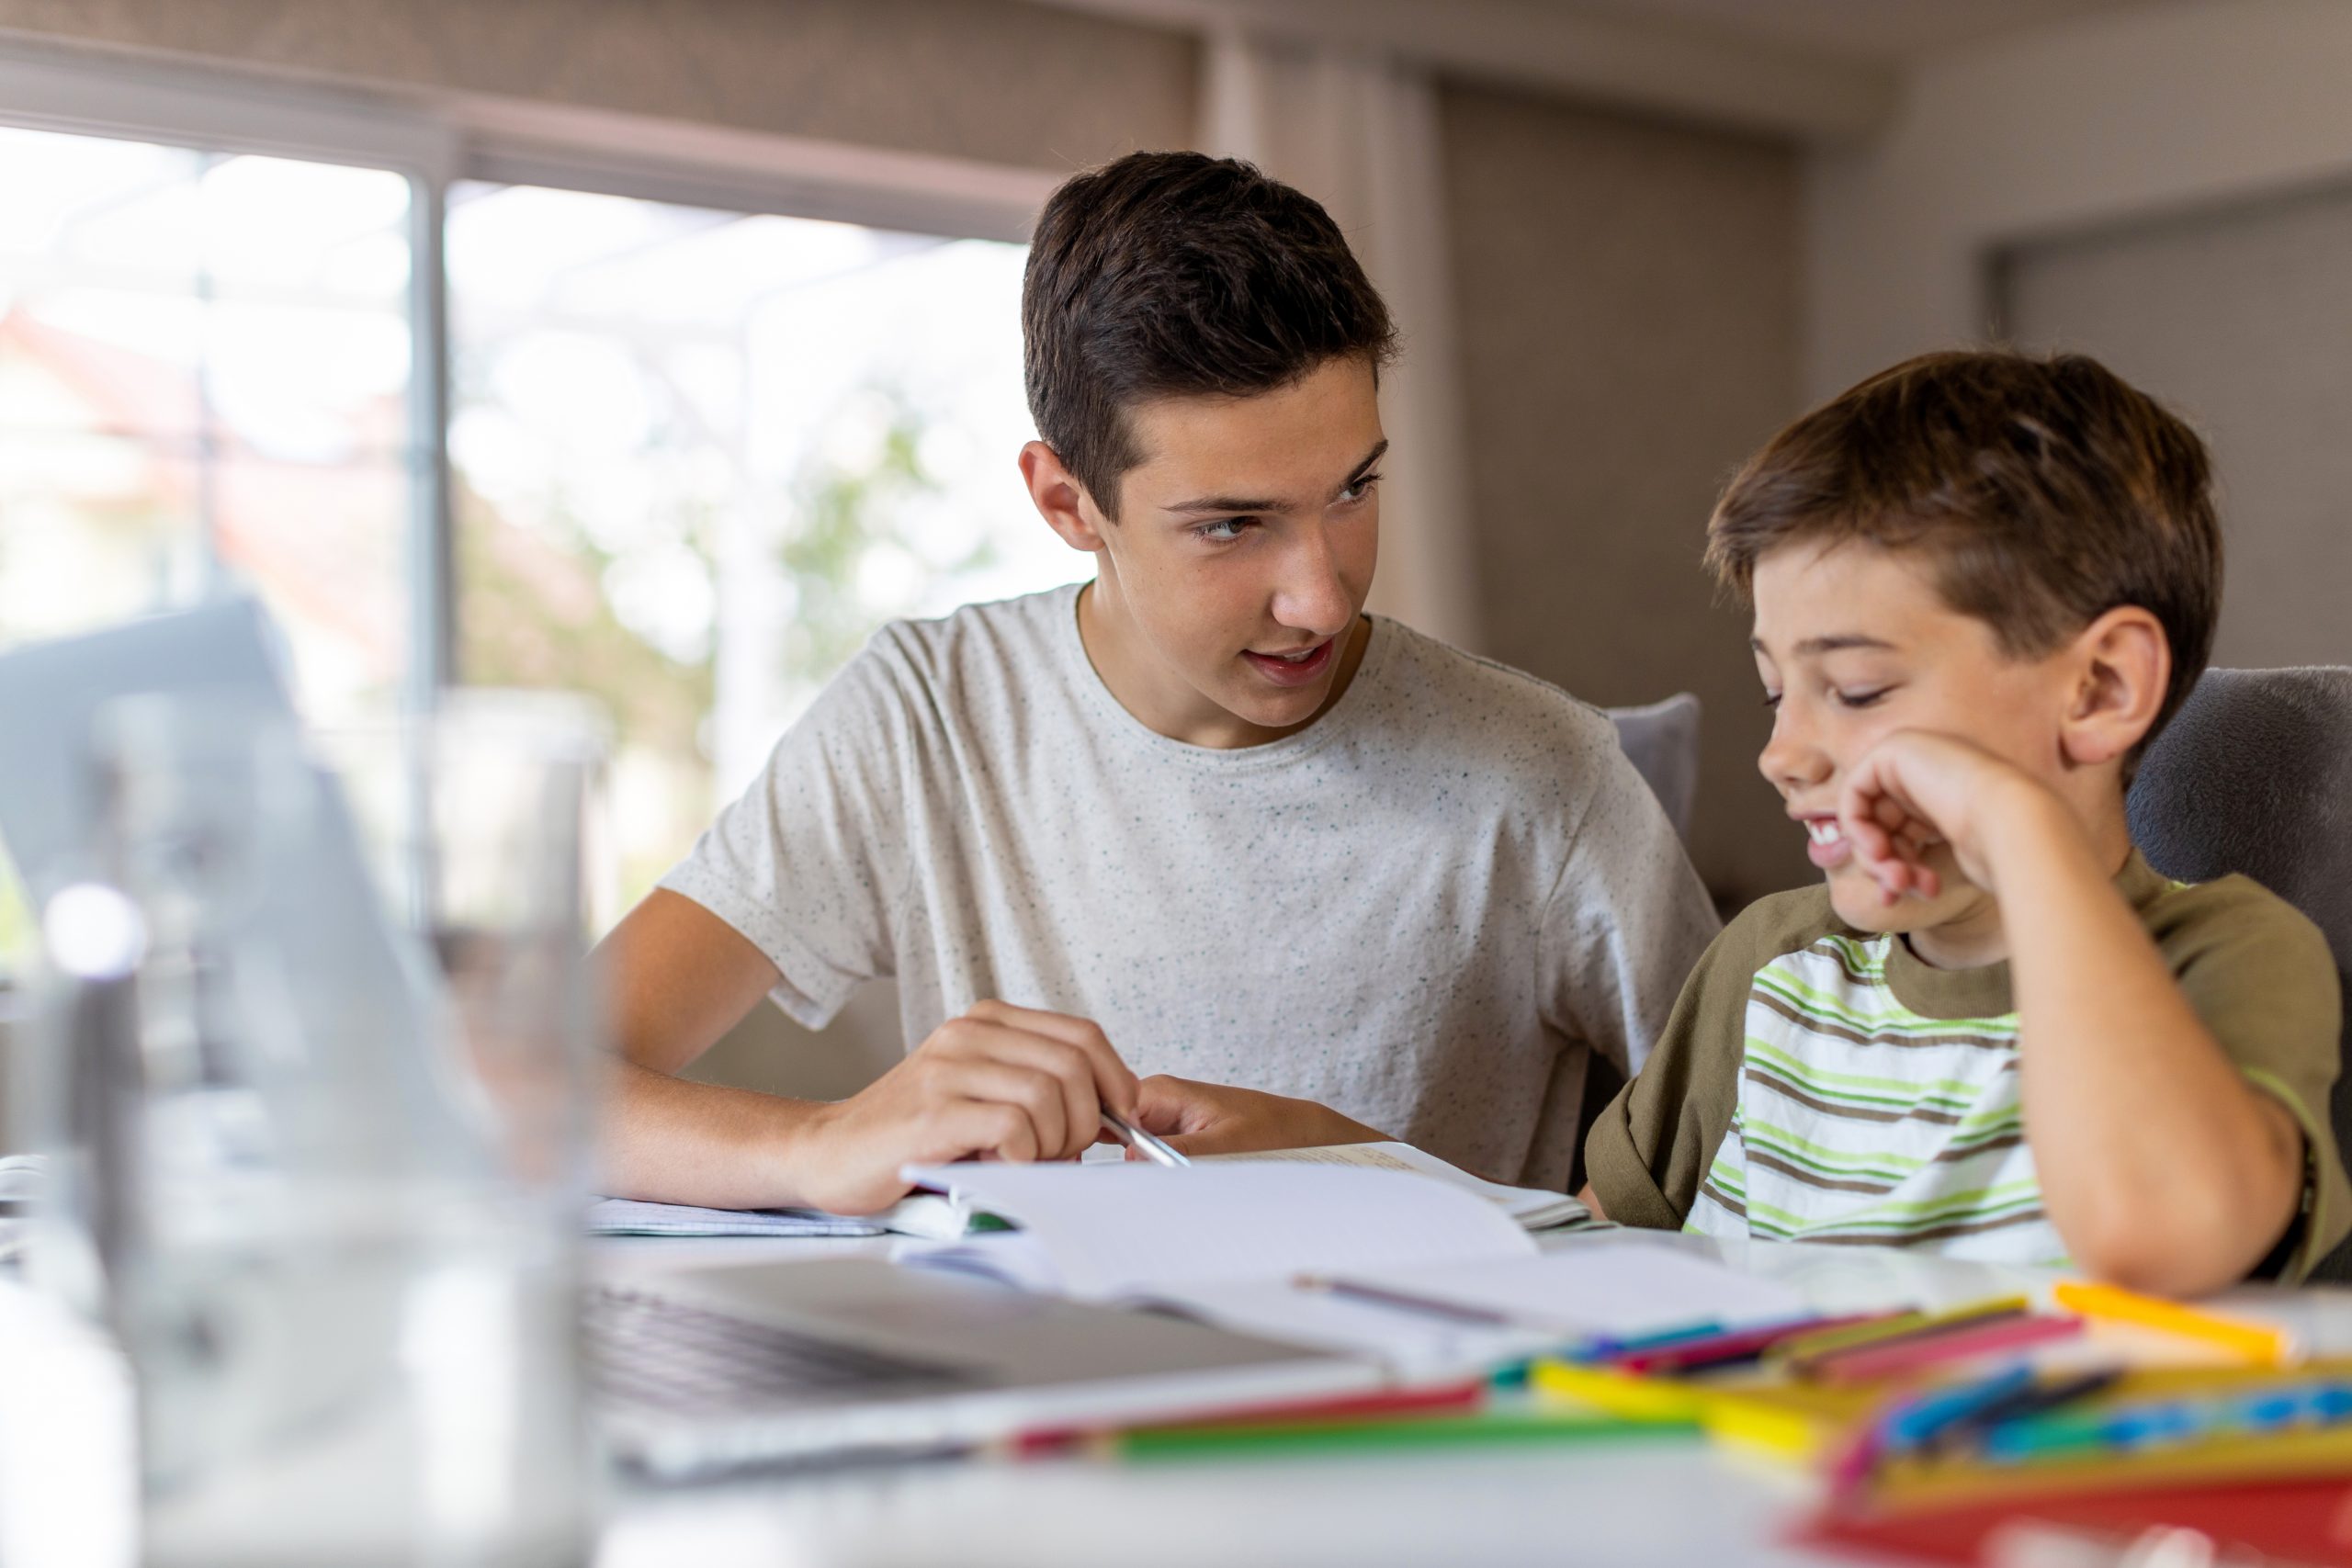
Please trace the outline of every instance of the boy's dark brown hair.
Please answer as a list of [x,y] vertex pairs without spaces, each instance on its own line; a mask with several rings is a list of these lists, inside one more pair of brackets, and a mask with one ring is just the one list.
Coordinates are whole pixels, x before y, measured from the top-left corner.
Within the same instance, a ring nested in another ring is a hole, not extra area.
[[2098,363],[2078,354],[2042,357],[1994,350],[1926,354],[1868,378],[1782,430],[1734,476],[1709,522],[1705,560],[1722,582],[1747,597],[1760,557],[1790,544],[1826,546],[1857,540],[1929,555],[1946,604],[1991,626],[2005,651],[2020,658],[2048,653],[2106,611],[2130,604],[2148,610],[2162,625],[2173,657],[2169,685],[2142,750],[2179,708],[2209,659],[2222,589],[2222,557],[2206,446],[2184,423]]
[[1125,415],[1134,403],[1171,395],[1249,396],[1286,385],[1337,356],[1362,355],[1376,369],[1396,352],[1391,316],[1321,205],[1243,162],[1188,152],[1138,152],[1069,179],[1047,200],[1036,226],[1024,272],[1023,314],[1026,396],[1040,434],[1108,517],[1116,518],[1120,477],[1141,459]]

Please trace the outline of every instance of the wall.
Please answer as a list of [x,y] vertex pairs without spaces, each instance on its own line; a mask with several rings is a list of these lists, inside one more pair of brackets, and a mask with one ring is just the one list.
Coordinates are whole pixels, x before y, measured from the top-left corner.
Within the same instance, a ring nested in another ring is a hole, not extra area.
[[1741,611],[1719,604],[1698,565],[1705,518],[1729,469],[1795,412],[1799,377],[1800,179],[1797,155],[1783,144],[1645,121],[1500,91],[1453,85],[1441,98],[1467,416],[1484,646],[1495,655],[1602,705],[1633,704],[1690,689],[1706,705],[1693,856],[1712,886],[1736,902],[1810,879],[1801,840],[1753,765],[1767,727]]
[[1806,389],[1819,399],[1910,353],[1981,337],[1991,321],[1987,259],[2001,245],[2352,175],[2352,6],[2336,0],[2184,0],[2075,21],[1932,60],[1915,71],[1895,119],[1867,146],[1817,154],[1809,164]]
[[2352,531],[2345,523],[2352,491],[2352,183],[2343,186],[2028,246],[2008,260],[2003,321],[2021,344],[2089,351],[2179,412],[2203,433],[2214,450],[2227,553],[2224,600],[2213,657],[2218,665],[2260,667],[2352,661]]
[[453,90],[1040,168],[1080,167],[1138,147],[1179,145],[1189,140],[1197,94],[1198,46],[1184,33],[994,0],[0,0],[0,32],[199,57],[393,89]]

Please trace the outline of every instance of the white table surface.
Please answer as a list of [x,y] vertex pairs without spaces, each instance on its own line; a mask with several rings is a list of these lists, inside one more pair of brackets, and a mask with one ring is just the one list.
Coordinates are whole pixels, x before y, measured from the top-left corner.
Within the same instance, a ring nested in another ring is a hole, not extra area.
[[[1770,1565],[1820,1561],[1776,1543],[1805,1499],[1804,1478],[1721,1453],[1695,1438],[1631,1443],[1124,1465],[1083,1459],[948,1461],[765,1479],[665,1494],[617,1488],[599,1568],[771,1563],[880,1568],[1167,1564],[1474,1564]],[[1787,1280],[1823,1311],[1907,1301],[1954,1304],[2045,1282],[2048,1275],[1873,1249],[1751,1244],[1732,1249],[1739,1265]],[[882,1249],[887,1243],[648,1240],[600,1246],[600,1266],[616,1272]],[[1724,1248],[1698,1238],[1657,1237],[1660,1242],[1723,1256]],[[1553,1236],[1548,1247],[1574,1247],[1575,1236]]]
[[[1344,1564],[1348,1568],[1440,1564],[1782,1565],[1820,1561],[1781,1542],[1807,1499],[1804,1478],[1684,1438],[1634,1443],[1175,1462],[1133,1467],[1084,1459],[944,1461],[764,1476],[694,1488],[654,1490],[616,1477],[606,1495],[598,1568],[914,1568],[932,1565]],[[131,1506],[119,1364],[20,1287],[0,1283],[0,1562],[120,1563]],[[1660,1238],[1791,1282],[1819,1310],[1955,1303],[2046,1283],[2049,1275],[1885,1250]],[[605,1275],[882,1252],[888,1241],[662,1238],[598,1242],[594,1263]],[[2352,1296],[2312,1292],[2243,1292],[2233,1305],[2290,1324],[2313,1349],[2352,1351]],[[10,1550],[68,1540],[67,1556]]]

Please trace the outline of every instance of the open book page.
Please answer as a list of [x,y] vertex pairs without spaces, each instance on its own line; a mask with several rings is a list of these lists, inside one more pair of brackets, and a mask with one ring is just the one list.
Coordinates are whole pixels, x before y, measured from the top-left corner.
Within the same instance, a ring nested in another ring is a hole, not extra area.
[[[1243,1281],[1197,1285],[1165,1293],[1163,1302],[1231,1328],[1373,1357],[1414,1376],[1474,1371],[1595,1335],[1632,1336],[1711,1321],[1729,1325],[1778,1321],[1807,1312],[1806,1297],[1785,1284],[1755,1278],[1659,1239],[1613,1232],[1570,1239],[1541,1256],[1427,1268],[1348,1271],[1341,1279],[1397,1293],[1397,1303],[1269,1281]],[[1492,1312],[1504,1321],[1486,1325],[1405,1305],[1405,1299],[1452,1303]]]
[[1278,1280],[1242,1280],[1186,1286],[1157,1292],[1142,1303],[1237,1331],[1377,1360],[1406,1380],[1416,1381],[1476,1374],[1502,1363],[1561,1348],[1564,1337],[1555,1330],[1473,1324],[1396,1308]]
[[[984,1163],[908,1168],[908,1179],[949,1190],[958,1200],[1016,1223],[1048,1260],[1061,1292],[1095,1301],[1129,1298],[1196,1283],[1254,1279],[1280,1280],[1304,1271],[1369,1270],[1532,1257],[1535,1247],[1523,1230],[1498,1208],[1452,1186],[1399,1171],[1307,1164],[1238,1163],[1173,1169],[1139,1164],[1017,1166]],[[985,1268],[986,1251],[951,1247],[924,1260]]]
[[1203,1160],[1330,1164],[1411,1171],[1445,1180],[1476,1193],[1504,1209],[1528,1229],[1539,1229],[1590,1219],[1589,1211],[1571,1195],[1538,1189],[1513,1187],[1484,1179],[1416,1146],[1400,1142],[1384,1141],[1201,1156]]
[[1461,1265],[1440,1269],[1413,1267],[1351,1271],[1350,1280],[1496,1313],[1521,1325],[1570,1336],[1602,1334],[1623,1337],[1710,1322],[1730,1326],[1768,1323],[1801,1315],[1808,1309],[1804,1296],[1789,1285],[1742,1272],[1666,1240],[1612,1232],[1572,1240],[1538,1258]]

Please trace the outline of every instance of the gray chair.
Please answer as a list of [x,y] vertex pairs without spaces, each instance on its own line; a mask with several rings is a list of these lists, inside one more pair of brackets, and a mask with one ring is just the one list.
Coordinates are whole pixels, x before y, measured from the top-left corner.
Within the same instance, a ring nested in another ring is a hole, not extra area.
[[[2210,670],[2143,760],[2128,798],[2132,836],[2156,870],[2182,881],[2206,881],[2232,873],[2244,874],[2297,907],[2325,933],[2346,994],[2346,1072],[2336,1081],[2330,1113],[2340,1148],[2352,1142],[2352,668],[2315,667],[2275,670]],[[2352,1280],[2352,1243],[2322,1259],[2313,1279]]]
[[[1694,694],[1681,693],[1645,705],[1602,709],[1616,727],[1622,750],[1654,793],[1679,838],[1688,844],[1696,793],[1702,704]],[[1566,1190],[1579,1190],[1584,1179],[1583,1140],[1600,1112],[1623,1086],[1625,1078],[1607,1058],[1595,1055],[1589,1063],[1578,1113],[1577,1142]]]
[[1679,837],[1688,843],[1697,783],[1701,702],[1694,694],[1680,693],[1647,705],[1603,709],[1617,728],[1622,750],[1656,795]]

